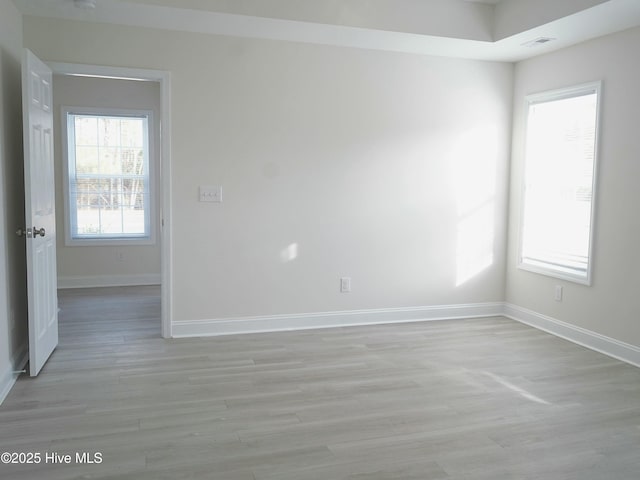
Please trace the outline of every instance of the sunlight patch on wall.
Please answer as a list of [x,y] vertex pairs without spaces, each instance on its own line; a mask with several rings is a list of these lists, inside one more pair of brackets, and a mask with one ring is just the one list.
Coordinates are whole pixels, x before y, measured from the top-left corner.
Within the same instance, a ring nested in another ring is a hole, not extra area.
[[283,263],[287,263],[295,260],[298,256],[298,243],[292,243],[286,247],[280,252],[280,256]]
[[467,132],[459,139],[453,172],[456,191],[458,220],[457,230],[456,279],[456,286],[460,286],[478,275],[494,263],[495,217],[496,175],[498,148],[497,143],[498,133],[496,127],[480,127]]
[[494,220],[494,203],[490,202],[459,221],[457,235],[457,263],[456,286],[462,285],[492,265],[494,260],[493,246],[494,240],[493,224]]

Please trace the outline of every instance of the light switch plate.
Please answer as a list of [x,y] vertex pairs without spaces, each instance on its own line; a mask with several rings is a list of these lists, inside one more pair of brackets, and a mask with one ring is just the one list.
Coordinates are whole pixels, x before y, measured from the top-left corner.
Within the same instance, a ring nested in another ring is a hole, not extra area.
[[222,202],[222,186],[199,186],[199,202],[214,202],[218,203]]

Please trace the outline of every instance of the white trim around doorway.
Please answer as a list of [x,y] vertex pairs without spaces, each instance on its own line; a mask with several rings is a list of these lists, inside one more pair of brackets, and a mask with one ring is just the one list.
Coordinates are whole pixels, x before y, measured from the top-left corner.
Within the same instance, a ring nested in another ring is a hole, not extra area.
[[171,338],[173,313],[172,304],[172,246],[171,223],[171,74],[167,71],[132,68],[53,62],[46,62],[54,74],[98,77],[107,78],[152,81],[160,83],[161,101],[161,111],[160,122],[161,126],[160,155],[161,213],[160,217],[161,239],[161,333],[164,338]]

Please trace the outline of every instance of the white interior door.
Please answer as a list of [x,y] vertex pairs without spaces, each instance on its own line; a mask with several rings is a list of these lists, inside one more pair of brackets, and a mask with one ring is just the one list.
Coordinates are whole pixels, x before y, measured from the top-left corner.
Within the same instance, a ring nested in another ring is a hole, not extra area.
[[30,51],[25,48],[22,65],[24,141],[25,200],[27,272],[29,330],[29,371],[31,376],[36,376],[44,365],[58,343],[58,318],[56,252],[55,203],[53,149],[52,74],[51,70]]

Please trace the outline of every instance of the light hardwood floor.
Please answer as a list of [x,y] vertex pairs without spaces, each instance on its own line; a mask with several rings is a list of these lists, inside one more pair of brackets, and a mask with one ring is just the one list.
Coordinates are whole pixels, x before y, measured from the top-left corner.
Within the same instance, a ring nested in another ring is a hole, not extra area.
[[0,465],[0,479],[95,479],[347,480],[433,479],[466,480],[636,480],[640,478],[640,370],[504,318],[419,323],[193,339],[160,339],[159,290],[153,287],[61,291],[60,344],[38,379],[22,376],[0,410],[0,452],[102,453],[102,463],[86,465]]

